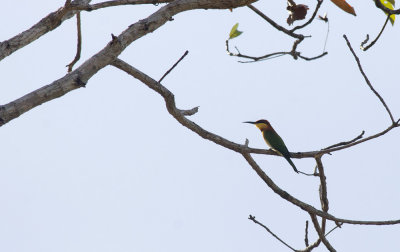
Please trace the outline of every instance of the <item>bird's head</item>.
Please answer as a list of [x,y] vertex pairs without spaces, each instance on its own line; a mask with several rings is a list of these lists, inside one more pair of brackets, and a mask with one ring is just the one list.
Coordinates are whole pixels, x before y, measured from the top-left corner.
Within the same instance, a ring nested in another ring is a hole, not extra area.
[[266,120],[262,119],[254,122],[249,121],[243,122],[246,123],[253,124],[262,131],[272,129],[271,124]]

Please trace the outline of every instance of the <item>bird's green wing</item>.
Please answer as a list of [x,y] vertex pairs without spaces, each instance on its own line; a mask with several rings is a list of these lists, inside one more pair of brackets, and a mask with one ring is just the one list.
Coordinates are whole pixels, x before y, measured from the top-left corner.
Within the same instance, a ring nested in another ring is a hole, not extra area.
[[278,152],[287,160],[294,170],[294,171],[298,173],[298,171],[296,167],[290,158],[290,154],[285,144],[280,136],[273,130],[265,130],[264,132],[263,130],[263,135],[264,139],[266,142],[270,147]]
[[275,131],[271,130],[265,130],[264,132],[263,130],[263,135],[264,139],[269,146],[279,152],[280,152],[281,155],[285,157],[290,157],[289,151],[288,150],[285,144],[282,139]]

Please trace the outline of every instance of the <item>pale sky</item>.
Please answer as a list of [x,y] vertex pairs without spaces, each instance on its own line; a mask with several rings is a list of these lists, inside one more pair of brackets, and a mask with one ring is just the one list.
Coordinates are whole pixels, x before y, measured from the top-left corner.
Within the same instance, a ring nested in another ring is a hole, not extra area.
[[[203,139],[177,122],[167,111],[162,97],[132,77],[113,67],[106,67],[93,77],[84,88],[78,89],[60,98],[39,106],[1,127],[0,206],[0,251],[14,252],[163,251],[185,252],[222,251],[290,251],[270,235],[247,219],[250,213],[296,249],[304,249],[304,227],[309,215],[272,192],[255,173],[240,155]],[[357,13],[356,17],[343,12],[329,1],[324,1],[319,14],[327,12],[330,19],[330,30],[327,46],[328,55],[316,61],[307,62],[286,56],[251,64],[237,63],[238,59],[227,55],[224,45],[231,27],[238,22],[243,35],[231,41],[231,47],[237,46],[241,52],[256,56],[291,49],[294,40],[277,31],[246,7],[233,10],[198,10],[178,14],[172,21],[130,45],[121,56],[123,60],[157,80],[188,50],[188,56],[163,80],[163,84],[174,93],[178,107],[185,110],[199,105],[199,113],[189,118],[202,127],[234,142],[243,143],[248,137],[251,147],[267,148],[258,129],[242,122],[264,118],[269,120],[292,152],[314,151],[339,142],[352,139],[365,130],[365,137],[389,127],[390,120],[382,105],[367,86],[342,36],[347,34],[372,84],[383,97],[397,120],[400,116],[400,84],[398,80],[398,46],[400,42],[399,24],[389,25],[376,45],[365,53],[358,48],[368,32],[374,39],[385,19],[385,15],[370,1],[350,1]],[[364,220],[385,220],[400,219],[400,154],[399,149],[400,129],[395,129],[382,137],[323,157],[327,180],[330,213],[341,218]],[[75,19],[71,18],[55,30],[0,61],[1,85],[0,104],[6,104],[65,75],[67,64],[75,57],[76,43]],[[83,46],[81,59],[76,67],[104,47],[111,40],[111,33],[118,34],[132,24],[154,12],[162,5],[116,7],[82,13]],[[400,225],[383,227],[345,225],[328,236],[330,242],[339,251],[400,251]],[[284,190],[308,204],[320,208],[318,192],[319,178],[296,174],[281,156],[252,155],[265,172]],[[2,6],[0,41],[5,40],[29,28],[45,16],[63,5],[64,0],[30,1],[5,1]],[[327,27],[322,21],[317,20],[301,33],[313,35],[298,47],[306,57],[322,53]],[[274,4],[261,1],[254,5],[286,28],[286,1],[278,1]],[[309,173],[314,170],[314,159],[293,159],[298,169]],[[310,7],[309,18],[317,1],[302,2]],[[315,241],[317,234],[310,228],[310,242]],[[324,245],[313,251],[326,251]]]

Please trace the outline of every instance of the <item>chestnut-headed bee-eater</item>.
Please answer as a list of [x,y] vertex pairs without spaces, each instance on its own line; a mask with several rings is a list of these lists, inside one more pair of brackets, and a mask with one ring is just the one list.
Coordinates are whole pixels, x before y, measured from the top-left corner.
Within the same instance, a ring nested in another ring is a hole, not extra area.
[[270,123],[266,120],[260,120],[253,122],[249,121],[243,122],[253,124],[258,128],[261,130],[264,139],[268,146],[276,152],[285,158],[293,168],[295,172],[299,173],[296,167],[290,158],[290,154],[283,140],[282,139],[272,127]]

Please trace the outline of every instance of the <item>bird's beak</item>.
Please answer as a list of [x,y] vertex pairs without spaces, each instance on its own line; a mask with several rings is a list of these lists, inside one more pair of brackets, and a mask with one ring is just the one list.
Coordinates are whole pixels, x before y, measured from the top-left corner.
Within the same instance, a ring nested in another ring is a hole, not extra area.
[[246,121],[242,123],[256,124],[256,122]]

